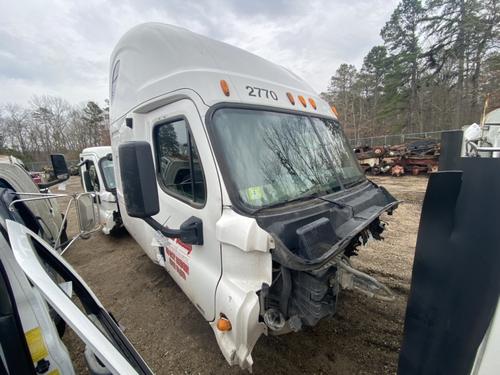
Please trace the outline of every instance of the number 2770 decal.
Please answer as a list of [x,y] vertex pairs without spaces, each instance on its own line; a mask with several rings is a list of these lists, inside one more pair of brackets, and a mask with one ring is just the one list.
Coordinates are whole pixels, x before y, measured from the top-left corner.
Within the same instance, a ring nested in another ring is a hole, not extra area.
[[263,88],[252,86],[247,85],[246,87],[249,96],[261,98],[272,99],[276,101],[278,100],[278,97],[276,93],[272,90],[270,90]]

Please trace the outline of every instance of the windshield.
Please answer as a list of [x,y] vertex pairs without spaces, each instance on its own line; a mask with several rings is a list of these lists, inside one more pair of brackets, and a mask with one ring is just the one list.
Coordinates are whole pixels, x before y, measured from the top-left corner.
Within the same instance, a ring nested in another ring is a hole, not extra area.
[[116,188],[114,171],[113,166],[113,161],[106,158],[101,158],[100,163],[101,173],[103,177],[106,189],[107,190],[112,190]]
[[315,118],[302,115],[257,110],[226,108],[218,110],[213,114],[213,123],[216,140],[226,164],[231,182],[245,205],[256,209],[275,205],[289,201],[337,191],[364,180],[364,175],[348,144],[338,123],[334,120]]

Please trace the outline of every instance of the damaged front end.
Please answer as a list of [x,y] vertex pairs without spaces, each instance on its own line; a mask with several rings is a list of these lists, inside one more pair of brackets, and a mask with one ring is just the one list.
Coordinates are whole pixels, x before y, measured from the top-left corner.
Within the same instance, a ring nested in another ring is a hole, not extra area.
[[370,296],[377,296],[381,299],[390,300],[394,297],[387,288],[371,277],[351,267],[348,259],[357,253],[358,247],[366,244],[369,239],[381,240],[385,225],[379,218],[385,211],[390,215],[396,209],[399,202],[386,190],[369,181],[364,182],[342,193],[321,197],[314,201],[291,210],[283,209],[261,215],[257,219],[258,224],[272,235],[274,242],[272,253],[273,267],[271,285],[265,284],[260,292],[261,317],[272,333],[279,334],[300,330],[303,326],[315,326],[321,319],[335,314],[338,296],[341,288],[348,288],[358,290]]

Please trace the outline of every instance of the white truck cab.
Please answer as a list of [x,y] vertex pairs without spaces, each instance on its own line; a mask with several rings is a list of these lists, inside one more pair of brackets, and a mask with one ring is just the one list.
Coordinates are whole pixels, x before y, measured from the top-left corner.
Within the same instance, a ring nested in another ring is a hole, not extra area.
[[99,213],[99,217],[102,227],[102,231],[106,234],[113,234],[118,232],[123,226],[116,198],[116,188],[111,146],[101,146],[99,147],[93,147],[84,149],[80,155],[80,174],[83,188],[85,192],[93,192],[96,196]]
[[[378,216],[385,212],[392,213],[398,203],[386,190],[367,180],[359,166],[331,108],[308,84],[288,70],[245,51],[174,26],[150,22],[136,27],[123,36],[112,53],[110,65],[110,127],[118,199],[125,227],[154,262],[165,268],[212,327],[221,350],[228,362],[251,370],[252,362],[251,350],[261,334],[280,334],[299,330],[335,313],[341,286],[364,290],[361,279],[353,280],[348,258],[370,238],[379,239],[384,227]],[[371,285],[372,295],[383,288]]]

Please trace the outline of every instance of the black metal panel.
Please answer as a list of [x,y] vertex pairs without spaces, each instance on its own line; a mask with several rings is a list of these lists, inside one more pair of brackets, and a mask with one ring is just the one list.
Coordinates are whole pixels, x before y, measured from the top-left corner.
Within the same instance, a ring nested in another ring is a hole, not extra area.
[[460,158],[462,172],[441,172],[431,175],[423,206],[413,269],[411,289],[406,314],[403,343],[400,356],[398,374],[470,374],[477,350],[493,316],[500,292],[500,252],[498,248],[498,224],[497,217],[500,210],[500,159],[470,158]]
[[459,130],[443,132],[441,136],[441,144],[439,162],[439,171],[452,170],[460,170],[460,162],[462,145],[463,135],[463,131]]
[[[259,226],[271,233],[276,239],[276,247],[273,253],[273,260],[291,269],[300,270],[309,270],[317,268],[346,247],[353,237],[366,228],[382,214],[386,211],[392,212],[398,206],[398,201],[383,188],[368,181],[350,189],[295,205],[273,209],[258,215],[256,219]],[[316,233],[314,241],[323,242],[321,249],[316,249],[314,254],[305,250],[307,243],[314,239],[309,237],[306,242],[304,236],[312,224],[324,218],[329,219],[314,230],[328,230],[328,233]]]

